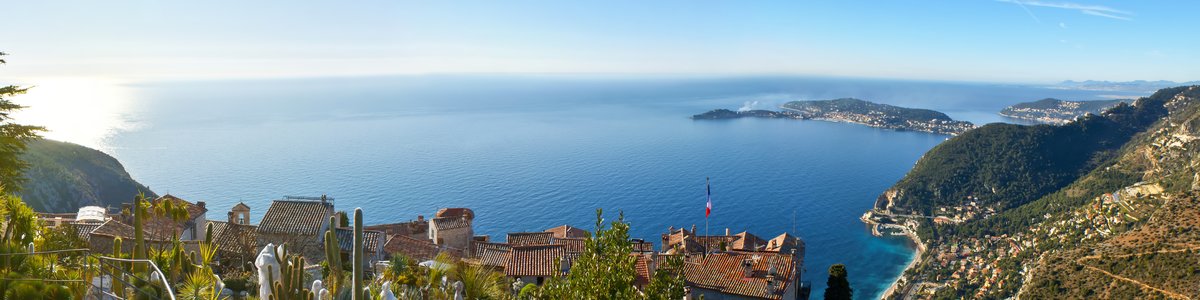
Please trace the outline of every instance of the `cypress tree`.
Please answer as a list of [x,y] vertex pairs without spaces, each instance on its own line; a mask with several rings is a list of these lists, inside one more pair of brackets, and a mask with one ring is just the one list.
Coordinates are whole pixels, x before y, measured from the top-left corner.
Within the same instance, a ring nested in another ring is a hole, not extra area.
[[824,296],[826,300],[847,300],[852,299],[853,290],[851,288],[847,278],[847,272],[843,264],[834,264],[828,269],[829,275]]

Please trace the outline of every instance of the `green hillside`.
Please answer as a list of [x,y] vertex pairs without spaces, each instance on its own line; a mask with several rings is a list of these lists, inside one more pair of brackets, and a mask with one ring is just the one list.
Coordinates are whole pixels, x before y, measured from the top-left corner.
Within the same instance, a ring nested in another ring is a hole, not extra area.
[[1174,89],[1165,89],[1132,105],[1121,104],[1098,116],[1091,116],[1060,126],[1042,125],[1030,126],[994,123],[967,132],[935,147],[925,154],[908,174],[879,199],[877,207],[902,212],[927,213],[936,207],[961,204],[975,199],[983,205],[1003,209],[1019,206],[1062,188],[1111,158],[1133,135],[1143,130],[1168,113],[1163,104],[1178,92]]
[[[1130,104],[1121,104],[1099,116],[1092,116],[1059,126],[989,125],[954,138],[928,152],[911,172],[878,200],[877,208],[916,215],[948,216],[950,221],[937,223],[922,217],[910,218],[925,245],[920,263],[905,273],[899,296],[940,299],[981,298],[1077,299],[1200,298],[1200,217],[1200,177],[1195,170],[1200,164],[1200,86],[1168,88]],[[962,203],[970,201],[994,210],[969,216],[959,212],[977,209]]]
[[25,172],[27,181],[19,193],[34,210],[41,212],[74,212],[78,207],[88,205],[117,206],[121,203],[130,201],[137,193],[142,192],[151,197],[157,197],[149,188],[132,179],[121,164],[114,158],[100,151],[72,143],[41,139],[30,142],[27,150],[20,158],[31,165]]

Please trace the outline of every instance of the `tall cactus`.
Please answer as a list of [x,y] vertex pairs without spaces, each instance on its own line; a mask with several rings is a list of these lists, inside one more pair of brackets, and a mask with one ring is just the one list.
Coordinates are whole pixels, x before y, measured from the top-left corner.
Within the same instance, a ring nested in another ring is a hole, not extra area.
[[363,263],[363,237],[362,214],[361,208],[356,208],[354,212],[353,234],[353,266],[352,281],[353,287],[352,300],[364,300],[368,299],[367,295],[363,295],[364,276]]
[[325,245],[326,263],[329,270],[329,278],[326,279],[325,284],[329,287],[329,291],[334,295],[338,295],[344,285],[342,281],[343,275],[343,267],[341,259],[340,245],[335,232],[338,219],[334,216],[330,216],[329,227],[325,233]]
[[280,267],[280,277],[277,282],[273,277],[273,272],[268,272],[269,281],[273,284],[272,293],[268,300],[312,300],[312,293],[303,286],[304,269],[303,271],[304,261],[299,255],[290,255],[285,248],[281,247],[282,251],[277,253],[276,259]]
[[[118,258],[122,256],[123,249],[122,248],[122,239],[119,237],[115,237],[113,243],[113,257]],[[113,292],[120,298],[125,298],[124,288],[117,289],[117,283],[116,278],[110,278],[110,282],[112,285]],[[120,270],[113,270],[110,274],[115,277],[120,273]],[[117,265],[123,267],[123,263],[118,262]]]
[[[134,252],[132,256],[133,259],[146,259],[148,255],[144,239],[143,220],[145,217],[145,212],[142,206],[144,195],[139,193],[134,199],[133,210],[134,235],[135,241]],[[134,273],[143,273],[146,268],[144,264],[140,263],[134,263],[133,269]]]

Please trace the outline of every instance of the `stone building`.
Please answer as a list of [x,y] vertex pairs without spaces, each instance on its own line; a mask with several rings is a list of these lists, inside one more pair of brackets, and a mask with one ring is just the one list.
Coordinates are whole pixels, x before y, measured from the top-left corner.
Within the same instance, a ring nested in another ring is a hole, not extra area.
[[250,208],[242,202],[233,207],[229,213],[227,221],[208,221],[213,226],[212,239],[217,248],[214,260],[222,270],[239,271],[245,271],[253,269],[253,261],[257,252],[257,226],[249,225]]
[[432,219],[430,223],[428,238],[436,244],[444,248],[452,248],[461,251],[469,250],[473,241],[474,234],[472,226],[472,218],[468,216],[451,216],[449,217],[440,217]]
[[257,243],[256,248],[261,248],[268,244],[280,245],[284,244],[290,252],[302,255],[312,263],[324,260],[324,234],[328,228],[330,217],[334,215],[334,206],[332,201],[323,196],[315,200],[291,198],[280,200],[274,200],[257,227]]

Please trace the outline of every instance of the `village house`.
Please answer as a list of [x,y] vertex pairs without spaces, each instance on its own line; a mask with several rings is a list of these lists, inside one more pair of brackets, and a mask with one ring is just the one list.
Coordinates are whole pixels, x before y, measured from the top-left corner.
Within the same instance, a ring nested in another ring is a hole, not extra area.
[[573,259],[562,245],[535,245],[531,246],[515,246],[511,248],[508,259],[505,263],[504,268],[505,275],[516,280],[520,280],[525,283],[530,283],[541,285],[549,278],[563,276],[569,272],[571,263]]
[[695,233],[695,226],[691,229],[693,230],[669,228],[669,233],[662,235],[662,254],[693,254],[720,251],[765,251],[771,244],[767,241],[747,232],[743,232],[731,235],[729,229],[725,229],[725,235],[702,236]]
[[[194,203],[169,194],[166,194],[150,201],[152,206],[163,206],[166,202],[170,202],[170,205],[177,208],[181,207],[185,208],[187,215],[185,219],[181,222],[173,221],[167,216],[160,216],[150,211],[152,217],[147,220],[147,225],[148,231],[153,233],[158,239],[168,239],[175,237],[184,241],[194,241],[204,239],[203,233],[207,224],[206,214],[207,210],[205,201],[199,201]],[[126,219],[125,223],[132,224],[132,220]]]
[[437,245],[428,239],[420,238],[415,238],[402,234],[392,235],[383,246],[383,250],[387,258],[397,255],[402,255],[410,259],[420,262],[432,260],[442,253]]
[[[115,240],[118,238],[122,239],[121,250],[126,253],[132,253],[135,243],[135,228],[131,226],[114,219],[110,219],[99,225],[91,224],[82,224],[78,225],[77,229],[81,237],[88,241],[89,247],[93,253],[113,253]],[[145,230],[143,230],[143,237],[148,247],[157,247],[164,246],[172,242],[169,240],[156,238],[152,236]]]
[[333,199],[324,196],[318,197],[287,197],[281,200],[274,200],[259,223],[257,230],[257,243],[256,248],[260,249],[268,244],[285,245],[290,252],[300,254],[313,263],[324,260],[324,233],[328,230],[330,219],[334,214]]
[[554,238],[588,238],[590,235],[588,231],[567,225],[564,225],[552,228],[545,230],[545,232],[551,233]]
[[498,243],[476,242],[470,256],[466,262],[494,268],[498,271],[503,271],[506,263],[509,259],[512,246],[508,244]]
[[208,222],[213,228],[211,239],[216,246],[216,253],[214,260],[223,270],[246,271],[253,269],[253,261],[257,252],[257,226],[250,225],[250,207],[243,203],[238,203],[229,211],[227,221],[218,221],[212,220]]
[[802,260],[797,257],[787,253],[755,252],[730,251],[691,257],[684,263],[685,282],[690,289],[690,299],[772,299],[794,299],[807,298],[807,289],[800,280]]
[[[384,260],[385,256],[384,247],[386,242],[383,239],[385,235],[382,231],[363,230],[363,251],[364,257],[363,264],[368,270],[378,262]],[[352,259],[352,255],[354,248],[354,231],[352,227],[340,227],[335,229],[338,244],[343,257],[343,261],[348,261]]]
[[554,234],[550,232],[514,232],[512,233],[508,233],[506,240],[508,244],[515,246],[548,245],[553,244]]
[[444,208],[439,211],[434,219],[430,220],[428,238],[436,244],[444,248],[450,248],[462,251],[466,251],[470,249],[474,239],[474,233],[472,225],[474,214],[470,209],[464,208]]
[[411,221],[405,222],[384,224],[370,225],[364,227],[365,230],[371,230],[383,232],[386,236],[390,237],[396,235],[402,235],[416,239],[428,239],[429,225],[429,221],[425,219],[423,215],[418,215],[416,219]]

